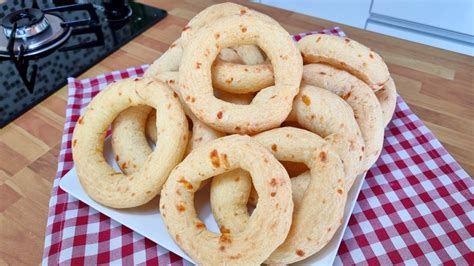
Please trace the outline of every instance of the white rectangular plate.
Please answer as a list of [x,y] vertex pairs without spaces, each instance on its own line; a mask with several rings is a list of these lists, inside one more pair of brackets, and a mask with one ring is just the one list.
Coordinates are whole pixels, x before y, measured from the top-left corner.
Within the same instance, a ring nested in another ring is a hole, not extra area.
[[[159,212],[158,197],[147,204],[137,208],[122,210],[105,207],[97,203],[89,197],[83,189],[77,176],[75,168],[73,168],[60,180],[60,187],[65,191],[86,204],[122,224],[191,262],[194,262],[186,253],[179,248],[168,233]],[[335,258],[345,230],[354,207],[365,176],[365,174],[357,177],[353,186],[349,193],[342,225],[336,232],[333,238],[326,247],[317,253],[300,263],[308,265],[332,265]],[[197,212],[210,231],[219,232],[217,225],[210,210],[209,200],[209,191],[208,187],[201,190],[196,194],[195,201]],[[113,152],[111,148],[110,137],[105,142],[105,149],[104,153],[108,162],[118,171],[119,169],[114,159]]]

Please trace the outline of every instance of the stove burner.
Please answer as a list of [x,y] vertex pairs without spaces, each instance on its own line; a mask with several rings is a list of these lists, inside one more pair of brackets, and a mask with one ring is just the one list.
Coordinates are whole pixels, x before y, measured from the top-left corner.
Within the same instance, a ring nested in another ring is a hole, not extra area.
[[107,0],[103,2],[104,9],[104,13],[105,13],[108,20],[108,21],[113,22],[121,22],[126,20],[133,15],[133,11],[127,3],[127,1],[121,1]]
[[[19,29],[20,25],[17,24],[17,28],[14,35],[15,40],[13,48],[14,53],[17,55],[22,45],[25,51],[24,56],[31,56],[39,54],[47,50],[58,46],[66,41],[71,32],[70,27],[65,27],[61,24],[65,21],[58,15],[52,14],[42,14],[43,18],[39,23],[33,24],[33,29],[37,29],[42,27],[38,25],[46,25],[41,22],[43,21],[47,21],[47,27],[40,31],[27,37],[17,37],[17,33],[27,28],[23,27],[23,29]],[[9,57],[8,43],[12,32],[12,29],[5,28],[4,24],[2,23],[5,33],[9,30],[10,35],[4,35],[0,34],[0,57]],[[27,31],[33,34],[33,30]]]
[[11,32],[15,23],[17,24],[16,34],[16,38],[26,38],[34,36],[44,31],[49,27],[49,23],[42,11],[38,9],[30,8],[22,9],[9,14],[2,19],[2,27],[3,25],[5,35],[8,37],[11,35]]

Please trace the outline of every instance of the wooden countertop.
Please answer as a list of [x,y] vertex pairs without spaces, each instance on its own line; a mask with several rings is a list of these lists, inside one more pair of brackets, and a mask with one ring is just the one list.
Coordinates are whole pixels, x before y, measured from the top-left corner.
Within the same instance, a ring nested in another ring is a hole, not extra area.
[[[45,227],[52,184],[56,171],[58,154],[62,136],[67,98],[67,89],[63,88],[0,131],[0,264],[38,264],[42,256]],[[396,83],[399,93],[414,111],[434,133],[446,148],[471,176],[474,175],[474,82],[474,59],[471,57],[342,25],[338,25],[352,38],[368,46],[382,55],[385,60]],[[147,4],[156,5],[169,11],[168,17],[83,74],[79,78],[93,77],[99,74],[152,62],[156,58],[179,36],[182,28],[197,12],[218,1],[167,1],[142,0]],[[270,15],[278,21],[291,33],[319,30],[332,27],[339,24],[263,5],[243,3],[257,10]]]

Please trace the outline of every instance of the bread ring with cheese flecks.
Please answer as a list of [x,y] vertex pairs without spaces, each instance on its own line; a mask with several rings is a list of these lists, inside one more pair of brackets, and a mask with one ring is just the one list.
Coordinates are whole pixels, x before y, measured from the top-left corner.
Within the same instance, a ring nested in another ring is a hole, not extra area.
[[[279,160],[288,161],[303,162],[310,168],[311,180],[304,193],[303,197],[298,199],[299,207],[294,209],[291,228],[284,243],[277,248],[265,262],[283,264],[293,263],[306,258],[317,252],[329,242],[342,221],[347,194],[344,181],[344,170],[340,159],[336,152],[331,149],[331,145],[315,134],[305,130],[289,127],[284,127],[271,130],[258,134],[253,137],[257,142],[261,144]],[[238,233],[246,229],[245,218],[248,214],[246,204],[252,183],[247,180],[241,180],[235,181],[235,176],[221,176],[213,178],[211,189],[211,208],[219,226],[224,227],[232,233]],[[268,197],[268,195],[256,189],[260,199],[256,208],[260,207],[262,197]],[[245,216],[237,218],[242,220],[239,224],[234,221],[233,216]],[[271,192],[270,197],[279,197],[278,192]],[[253,215],[247,222],[251,223],[254,219]],[[256,179],[252,179],[254,184]]]
[[[256,133],[280,125],[290,112],[293,98],[297,95],[301,80],[302,64],[301,57],[289,34],[280,26],[269,24],[255,17],[245,17],[236,15],[219,19],[215,24],[206,26],[199,31],[195,38],[188,43],[184,52],[179,71],[179,88],[187,106],[202,121],[208,125],[220,131],[231,133]],[[275,75],[275,92],[269,100],[264,103],[244,105],[236,105],[222,101],[214,97],[213,92],[211,73],[211,66],[221,47],[226,47],[238,44],[251,44],[256,43],[266,54],[272,63]]]
[[368,170],[377,160],[382,150],[384,135],[384,126],[382,112],[380,105],[373,91],[363,82],[349,73],[343,70],[337,69],[331,66],[322,64],[310,64],[304,66],[303,83],[326,89],[336,94],[341,97],[352,107],[355,118],[358,124],[365,142],[365,155],[364,170]]
[[[293,207],[290,179],[284,168],[267,149],[248,136],[232,135],[212,141],[192,151],[171,173],[161,193],[160,206],[160,212],[171,236],[174,240],[197,264],[220,265],[226,264],[245,265],[260,265],[285,239],[291,226]],[[194,205],[194,194],[201,182],[212,177],[240,168],[250,173],[255,187],[260,196],[260,201],[246,227],[241,232],[232,232],[221,226],[220,234],[208,231],[202,221],[198,218]],[[333,157],[328,156],[328,161]]]
[[[95,97],[88,106],[85,112],[78,121],[73,134],[73,156],[78,177],[84,189],[91,198],[103,205],[115,208],[127,208],[139,206],[146,203],[158,194],[171,171],[182,158],[188,138],[187,122],[182,108],[179,102],[167,85],[155,79],[139,78],[131,78],[112,83]],[[132,106],[147,105],[160,110],[157,114],[157,127],[160,131],[162,136],[156,143],[157,149],[149,155],[144,164],[137,172],[131,175],[126,175],[114,171],[104,158],[103,151],[105,133],[108,127],[118,115],[122,111]]]
[[[163,126],[158,129],[156,125],[161,122],[156,120],[156,111],[150,115],[151,108],[144,106],[139,107],[129,108],[121,113],[113,122],[112,133],[112,144],[117,163],[123,172],[127,174],[133,174],[143,166],[148,157],[152,152],[145,135],[149,136],[153,143],[157,143],[159,138],[162,134]],[[186,153],[200,145],[214,139],[226,135],[209,127],[200,121],[187,109],[185,105],[182,105],[186,116],[192,121],[192,133],[187,144]],[[178,76],[177,72],[163,72],[156,75],[155,78],[164,82],[172,89],[176,98],[179,98],[179,92],[177,89],[177,80]],[[159,113],[169,106],[167,106],[158,109]]]
[[380,90],[390,77],[387,66],[381,57],[369,48],[349,38],[323,34],[316,34],[303,37],[297,44],[301,52],[305,64],[322,63],[328,64],[347,71],[360,79],[370,86],[374,91]]

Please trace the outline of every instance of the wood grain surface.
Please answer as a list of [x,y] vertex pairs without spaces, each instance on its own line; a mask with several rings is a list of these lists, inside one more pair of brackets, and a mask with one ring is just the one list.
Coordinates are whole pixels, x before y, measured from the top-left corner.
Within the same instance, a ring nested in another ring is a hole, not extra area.
[[[0,264],[37,264],[41,261],[49,201],[53,179],[56,173],[57,159],[65,117],[67,89],[63,88],[0,131]],[[366,31],[343,25],[339,25],[350,37],[368,46],[382,55],[385,60],[396,83],[399,93],[414,111],[434,133],[446,148],[471,176],[474,175],[474,86],[473,82],[474,59],[471,57]],[[79,78],[92,77],[103,73],[152,62],[156,58],[179,36],[182,28],[197,12],[218,1],[179,1],[171,0],[161,1],[145,0],[141,2],[167,9],[169,13],[168,17],[83,74]],[[257,4],[243,3],[275,18],[291,33],[320,30],[338,25],[337,23]]]

